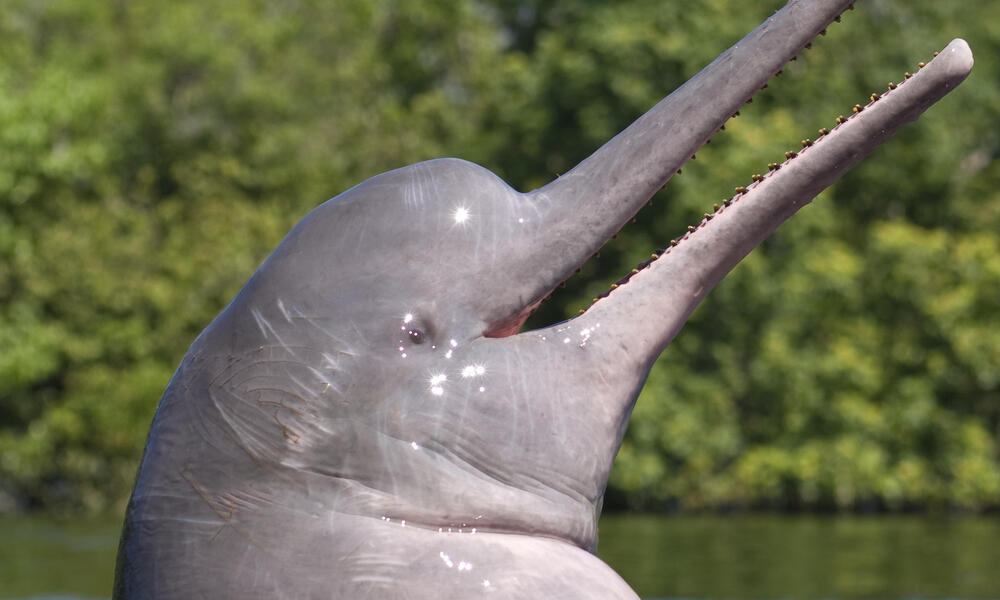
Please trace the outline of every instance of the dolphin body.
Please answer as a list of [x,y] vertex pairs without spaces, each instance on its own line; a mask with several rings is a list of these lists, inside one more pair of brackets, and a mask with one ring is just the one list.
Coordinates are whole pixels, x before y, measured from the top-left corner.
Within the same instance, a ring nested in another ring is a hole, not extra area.
[[431,160],[376,176],[313,209],[284,239],[233,300],[193,343],[159,403],[126,517],[116,573],[115,598],[601,598],[637,598],[626,582],[593,555],[602,495],[635,399],[652,364],[709,290],[776,227],[897,130],[961,82],[973,64],[967,43],[956,39],[922,69],[731,199],[581,315],[548,328],[517,333],[532,309],[626,223],[694,152],[789,60],[850,5],[850,0],[794,0],[574,169],[538,190],[520,194],[484,168],[457,159]]

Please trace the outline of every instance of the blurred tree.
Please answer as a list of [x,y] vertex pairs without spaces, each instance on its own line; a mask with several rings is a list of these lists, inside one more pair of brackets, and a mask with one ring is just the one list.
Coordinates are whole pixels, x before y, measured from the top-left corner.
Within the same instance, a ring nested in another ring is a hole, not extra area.
[[[78,0],[8,0],[0,14],[0,499],[0,507],[103,508],[126,498],[157,399],[186,348],[298,219],[317,203],[379,172],[436,156],[461,156],[489,167],[520,189],[531,189],[567,170],[780,6],[716,0],[693,4],[641,0],[277,1],[95,3]],[[1000,160],[1000,66],[1000,5],[984,0],[947,7],[928,1],[870,0],[837,24],[704,148],[632,224],[538,313],[534,325],[564,319],[773,159],[959,34],[971,42],[978,64],[964,86],[786,225],[715,290],[653,370],[612,476],[609,504],[648,507],[748,506],[823,507],[1000,506]]]

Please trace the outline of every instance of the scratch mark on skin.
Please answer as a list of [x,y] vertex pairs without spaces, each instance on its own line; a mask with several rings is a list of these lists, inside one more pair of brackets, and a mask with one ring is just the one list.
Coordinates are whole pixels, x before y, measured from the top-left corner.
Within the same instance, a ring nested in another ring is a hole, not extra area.
[[[250,310],[265,339],[272,336],[276,339],[279,345],[290,349],[291,347],[286,344],[281,337],[267,319],[261,314],[260,310],[255,308]],[[294,351],[290,353],[294,355]]]
[[325,394],[332,388],[336,393],[342,396],[343,392],[337,385],[335,380],[327,376],[327,375],[312,367],[308,368],[320,381],[324,386],[320,393]]
[[282,300],[278,298],[277,305],[279,310],[282,314],[285,319],[288,323],[292,323],[292,320],[290,314],[286,309]]
[[259,328],[262,335],[266,338],[268,334],[267,329],[265,326],[266,321],[258,309],[252,309],[251,313],[255,320],[255,321]]
[[[280,401],[276,400],[265,400],[259,399],[255,401],[259,405],[275,407],[287,410],[295,416],[300,417],[304,416],[303,412]],[[255,391],[260,391],[267,388],[261,388],[261,390],[252,390]]]
[[278,411],[276,410],[273,415],[273,420],[280,428],[284,437],[295,445],[299,445],[300,435],[293,430],[288,426],[281,422],[278,416]]
[[[322,319],[307,318],[310,326],[326,336],[327,338],[336,342],[337,347],[330,350],[339,354],[343,354],[356,357],[360,354],[352,349],[350,344],[340,337],[336,335],[329,329],[323,326],[319,323]],[[357,329],[355,327],[355,333],[360,335]]]
[[323,359],[323,363],[322,367],[327,369],[334,370],[339,370],[339,365],[333,355],[324,351],[321,355]]
[[235,512],[231,509],[223,511],[203,489],[184,471],[179,471],[180,476],[189,484],[196,493],[223,522],[212,537],[213,542],[218,536],[227,526],[249,542],[255,545],[252,537],[246,532],[235,526],[232,521]]
[[[304,396],[295,395],[300,398],[304,404],[309,404],[309,400],[307,400],[305,396],[308,396],[312,398],[316,398],[316,392],[313,385],[307,385],[297,377],[291,373],[287,373],[288,378],[299,388]],[[320,382],[330,385],[328,378],[320,376]],[[302,366],[315,374],[315,368]]]
[[[289,365],[300,366],[304,366],[301,362],[280,358],[278,359],[258,359],[241,366],[221,372],[212,379],[210,385],[216,386],[222,383],[231,385],[238,376],[258,367],[263,364],[274,365],[281,365],[285,366]],[[248,377],[247,380],[252,379],[252,377]]]

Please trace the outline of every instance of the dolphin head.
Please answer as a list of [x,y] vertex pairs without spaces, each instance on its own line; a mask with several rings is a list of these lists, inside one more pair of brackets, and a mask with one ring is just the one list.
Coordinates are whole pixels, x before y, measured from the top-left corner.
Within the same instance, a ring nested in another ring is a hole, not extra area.
[[195,341],[161,399],[127,514],[117,574],[117,595],[195,596],[310,597],[469,597],[500,590],[509,597],[635,598],[626,585],[594,557],[596,522],[609,472],[632,408],[650,366],[712,287],[777,226],[898,129],[956,86],[972,67],[967,44],[956,39],[923,69],[749,185],[661,249],[582,315],[539,330],[518,332],[536,305],[624,225],[695,151],[790,59],[850,5],[850,1],[793,1],[571,171],[538,190],[520,193],[480,166],[454,159],[429,161],[378,175],[318,206],[293,229],[235,298]]
[[[561,329],[514,336],[535,306],[604,240],[570,207],[542,193],[521,194],[479,165],[456,159],[440,159],[405,167],[374,177],[317,207],[292,230],[233,301],[198,340],[191,354],[221,366],[178,372],[185,389],[205,389],[210,402],[195,403],[201,421],[215,423],[260,469],[253,471],[257,491],[282,477],[309,481],[336,510],[408,521],[411,527],[473,526],[479,531],[531,532],[571,539],[578,546],[594,548],[598,506],[627,414],[620,409],[637,391],[642,379],[635,368],[603,368],[586,361],[603,361],[596,352],[570,370]],[[202,479],[220,482],[193,459],[181,467],[198,487]],[[609,399],[607,410],[590,410],[584,405],[595,392]],[[574,236],[552,235],[576,220]],[[361,483],[364,495],[345,493],[343,488]],[[579,460],[599,448],[599,459]]]
[[270,283],[266,292],[254,287],[253,292],[261,296],[272,293],[306,302],[343,323],[350,322],[374,342],[390,339],[389,348],[413,344],[434,346],[443,342],[515,334],[540,296],[566,276],[558,252],[542,261],[538,247],[551,237],[550,224],[559,218],[552,206],[514,190],[490,171],[472,163],[456,159],[439,159],[405,167],[371,178],[315,209],[296,227],[255,276]]

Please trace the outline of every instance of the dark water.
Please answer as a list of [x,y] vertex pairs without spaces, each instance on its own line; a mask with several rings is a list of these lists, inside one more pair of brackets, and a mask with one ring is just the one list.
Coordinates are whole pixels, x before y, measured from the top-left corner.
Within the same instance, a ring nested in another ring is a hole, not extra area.
[[733,518],[707,517],[670,518],[637,516],[605,517],[601,524],[600,555],[620,573],[642,597],[857,599],[874,598],[1000,598],[1000,518],[899,517],[796,517],[764,515]]
[[64,520],[39,517],[24,517],[15,519],[0,519],[0,598],[34,598],[66,596],[74,599],[110,597],[114,562],[120,527],[120,518]]
[[[599,555],[616,569],[644,598],[825,599],[1000,598],[1000,517],[793,517],[779,516],[704,517],[608,516],[602,518]],[[119,525],[118,519],[63,520],[34,517],[0,520],[0,598],[108,598],[110,591]]]

